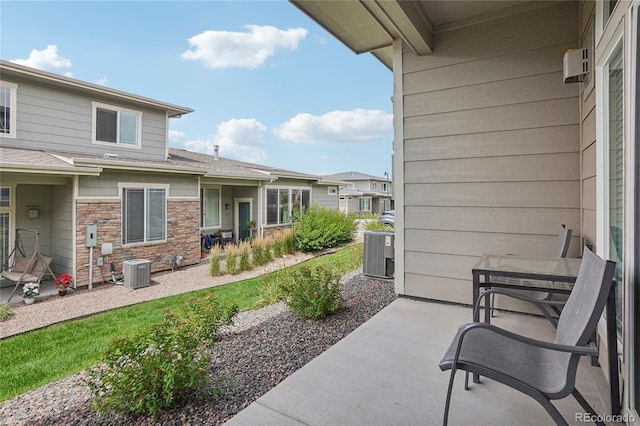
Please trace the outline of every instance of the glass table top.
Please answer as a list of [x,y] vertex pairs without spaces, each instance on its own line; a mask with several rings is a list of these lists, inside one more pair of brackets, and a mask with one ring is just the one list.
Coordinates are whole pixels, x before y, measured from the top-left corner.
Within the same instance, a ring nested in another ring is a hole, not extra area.
[[521,278],[537,280],[550,280],[570,282],[574,282],[580,269],[581,259],[575,258],[531,257],[484,254],[472,269],[473,275],[488,275],[506,277]]

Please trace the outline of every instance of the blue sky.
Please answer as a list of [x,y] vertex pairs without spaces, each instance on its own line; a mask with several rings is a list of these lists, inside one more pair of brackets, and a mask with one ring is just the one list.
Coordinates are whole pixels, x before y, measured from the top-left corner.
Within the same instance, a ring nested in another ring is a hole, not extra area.
[[392,72],[370,54],[356,55],[345,46],[287,1],[110,1],[42,2],[1,0],[0,4],[1,28],[0,55],[2,59],[194,109],[193,113],[170,121],[170,146],[211,153],[215,144],[219,144],[221,156],[315,174],[357,171],[381,177],[391,169],[392,139]]

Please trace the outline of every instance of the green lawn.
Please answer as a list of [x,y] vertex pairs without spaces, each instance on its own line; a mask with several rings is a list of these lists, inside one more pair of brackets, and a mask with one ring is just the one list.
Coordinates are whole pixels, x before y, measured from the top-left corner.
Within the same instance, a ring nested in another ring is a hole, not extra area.
[[[0,340],[0,402],[10,399],[27,391],[79,372],[99,362],[102,353],[112,340],[134,334],[140,330],[163,321],[162,308],[176,309],[189,297],[200,294],[214,293],[220,300],[229,300],[238,304],[241,311],[251,309],[260,296],[260,288],[265,278],[257,277],[252,279],[147,302],[106,312],[82,319],[74,320]],[[346,248],[332,254],[316,257],[304,263],[308,265],[319,264],[336,266],[343,272],[355,269],[361,265],[362,257],[362,244]],[[276,276],[274,272],[266,277]],[[301,264],[289,268],[298,268]]]

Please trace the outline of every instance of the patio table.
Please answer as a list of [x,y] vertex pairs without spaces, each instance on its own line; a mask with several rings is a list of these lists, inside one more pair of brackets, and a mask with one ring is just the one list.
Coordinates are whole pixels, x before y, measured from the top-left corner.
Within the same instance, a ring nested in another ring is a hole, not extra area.
[[[581,259],[544,257],[525,257],[509,255],[502,255],[484,254],[472,269],[473,279],[473,302],[477,301],[480,294],[480,288],[488,289],[492,287],[497,287],[553,293],[570,294],[580,269]],[[616,312],[615,295],[615,279],[611,285],[606,305],[608,373],[609,377],[612,415],[620,415],[619,384],[617,350]],[[486,297],[484,306],[485,316],[485,322],[490,323],[490,299]],[[474,314],[474,321],[479,321],[480,314],[480,308]],[[473,381],[478,381],[476,376]]]

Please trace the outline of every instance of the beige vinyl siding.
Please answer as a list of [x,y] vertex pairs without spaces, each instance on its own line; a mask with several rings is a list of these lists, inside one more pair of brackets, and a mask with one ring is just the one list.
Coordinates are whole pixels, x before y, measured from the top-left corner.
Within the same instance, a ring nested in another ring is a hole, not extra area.
[[328,194],[328,187],[324,185],[312,185],[311,190],[311,201],[321,206],[329,209],[338,210],[339,206],[338,186],[332,185],[336,190],[336,194]]
[[52,204],[51,215],[49,222],[49,231],[51,236],[50,249],[49,253],[55,254],[52,264],[53,273],[59,274],[64,273],[73,274],[73,216],[72,212],[73,204],[73,192],[70,190],[71,186],[71,179],[69,179],[69,186],[51,186],[50,189]]
[[403,292],[408,295],[466,303],[471,303],[471,269],[482,253],[497,253],[542,256],[553,253],[560,225],[564,223],[574,231],[569,256],[580,254],[580,118],[577,86],[562,84],[562,56],[567,49],[576,47],[578,35],[578,8],[575,2],[538,2],[524,12],[446,31],[436,27],[434,54],[419,57],[405,47],[402,55],[404,124],[403,131],[404,185],[404,258]]
[[199,197],[198,179],[190,175],[174,174],[144,173],[121,171],[106,170],[99,176],[79,176],[79,182],[78,195],[81,197],[119,197],[118,186],[118,182],[170,184],[168,197]]
[[[135,103],[118,102],[102,97],[91,98],[81,93],[72,93],[67,90],[58,90],[53,87],[46,87],[17,79],[10,80],[18,84],[17,99],[17,135],[15,139],[3,138],[3,145],[9,147],[62,151],[86,154],[101,155],[108,153],[118,154],[122,158],[134,158],[144,160],[165,160],[166,148],[167,117],[165,111],[144,109]],[[111,106],[130,109],[142,112],[141,149],[125,148],[116,144],[108,145],[92,143],[92,101],[100,102]]]
[[594,34],[595,20],[595,2],[580,2],[580,37],[581,43],[579,47],[589,47],[591,60],[590,65],[592,72],[586,76],[585,81],[580,84],[581,126],[581,188],[582,192],[581,199],[581,215],[583,244],[596,245],[596,137],[595,78],[593,57],[595,53],[594,44],[595,38]]

